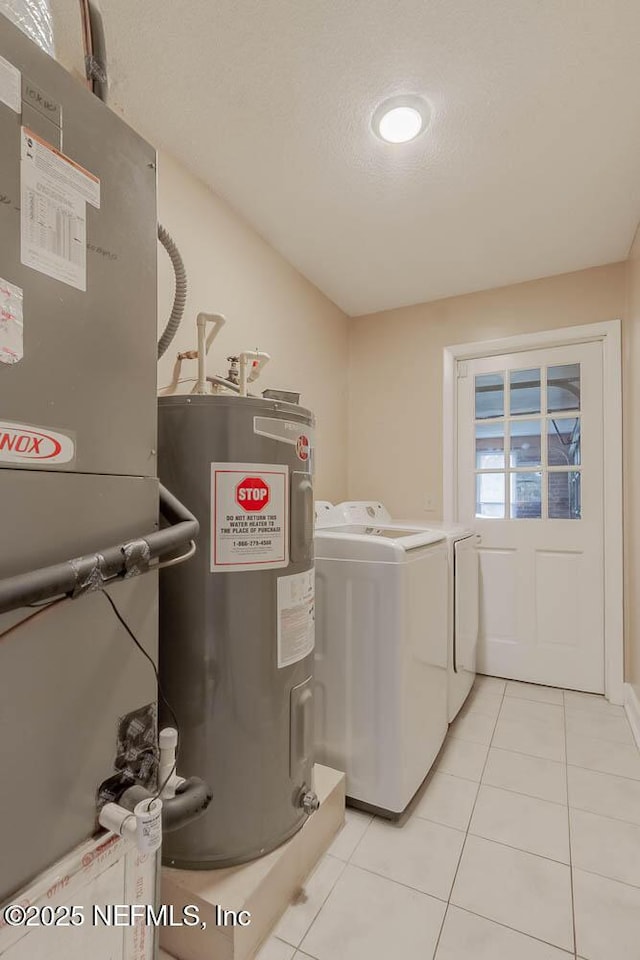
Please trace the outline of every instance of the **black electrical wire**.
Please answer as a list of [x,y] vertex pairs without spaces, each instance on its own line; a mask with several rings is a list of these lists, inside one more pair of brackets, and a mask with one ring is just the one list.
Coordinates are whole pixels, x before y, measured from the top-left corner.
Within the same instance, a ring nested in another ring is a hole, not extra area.
[[171,777],[176,773],[180,743],[180,727],[174,710],[164,694],[160,681],[158,669],[153,659],[138,640],[117,607],[113,599],[103,588],[101,592],[109,602],[115,615],[136,646],[151,665],[155,676],[159,696],[166,707],[173,721],[177,734],[177,743],[174,763],[163,783],[159,785],[158,792],[150,801],[149,806],[156,800],[160,798]]
[[[151,799],[150,804],[160,798],[171,777],[176,773],[180,743],[180,727],[174,710],[164,693],[160,681],[158,669],[153,659],[143,647],[136,637],[120,612],[112,598],[103,588],[100,592],[105,596],[118,620],[139,650],[151,665],[155,676],[159,696],[166,707],[173,721],[177,734],[177,743],[174,763],[169,774],[159,788],[155,796]],[[0,635],[0,642],[4,640],[15,631],[68,599],[65,595],[52,601],[39,605],[35,611],[5,630]]]

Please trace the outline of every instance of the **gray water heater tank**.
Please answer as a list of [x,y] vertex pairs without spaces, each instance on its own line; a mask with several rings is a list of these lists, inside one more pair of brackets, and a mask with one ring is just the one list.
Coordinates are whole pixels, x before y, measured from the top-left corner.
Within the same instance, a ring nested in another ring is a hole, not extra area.
[[314,629],[313,498],[313,415],[301,406],[268,400],[220,395],[160,397],[159,404],[159,477],[200,520],[201,532],[196,555],[190,562],[162,571],[160,585],[160,673],[163,692],[176,713],[180,728],[180,768],[194,771],[211,785],[214,798],[204,818],[168,836],[163,843],[164,863],[186,869],[222,867],[250,860],[278,846],[300,828],[315,804],[312,789],[313,725],[312,683]]

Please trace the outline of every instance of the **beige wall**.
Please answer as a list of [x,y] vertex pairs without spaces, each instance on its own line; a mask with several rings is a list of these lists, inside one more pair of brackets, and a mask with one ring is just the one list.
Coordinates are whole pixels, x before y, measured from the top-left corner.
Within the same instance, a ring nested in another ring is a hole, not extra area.
[[[447,345],[623,317],[625,380],[625,511],[627,674],[640,688],[640,594],[633,586],[640,574],[640,515],[631,478],[640,476],[640,377],[632,374],[640,368],[640,237],[635,243],[631,261],[350,320],[268,245],[218,197],[165,153],[159,160],[159,216],[180,246],[189,274],[189,295],[184,323],[159,368],[159,386],[169,383],[176,352],[195,347],[195,316],[199,310],[225,313],[229,321],[213,347],[208,371],[224,373],[227,355],[245,348],[261,348],[274,356],[258,386],[300,390],[303,402],[318,416],[318,464],[316,497],[336,501],[346,498],[381,498],[396,515],[438,519],[442,514],[442,350]],[[159,289],[161,328],[171,307],[172,277],[167,257],[161,252]],[[195,364],[184,364],[184,374],[195,376]]]
[[[301,402],[316,413],[318,424],[316,497],[338,501],[347,496],[346,430],[348,347],[348,321],[344,314],[300,274],[201,182],[195,179],[168,154],[159,155],[159,218],[179,245],[188,273],[189,292],[185,319],[173,343],[159,365],[159,387],[169,384],[176,353],[196,346],[195,318],[199,311],[224,313],[228,321],[211,349],[208,372],[222,374],[227,370],[226,357],[243,349],[262,349],[273,356],[256,386],[258,392],[267,387],[296,390],[302,394]],[[167,256],[159,249],[159,309],[161,329],[170,311],[173,293],[171,267]],[[183,363],[183,376],[196,376],[196,361]],[[187,393],[193,384],[182,384],[180,389]]]
[[624,369],[623,374],[624,391],[623,400],[625,476],[625,558],[626,578],[625,607],[626,659],[626,678],[634,685],[638,698],[640,696],[640,508],[638,501],[640,482],[640,230],[632,248],[628,266],[628,304],[623,336]]
[[625,262],[358,318],[351,322],[350,351],[349,497],[356,499],[380,498],[396,516],[437,519],[442,517],[442,388],[443,350],[445,346],[618,318],[626,314]]
[[355,319],[352,323],[350,339],[350,376],[349,497],[356,499],[380,498],[394,514],[437,519],[442,516],[442,353],[444,346],[619,318],[623,318],[623,388],[625,516],[625,675],[640,695],[640,511],[638,500],[640,470],[640,232],[627,262]]

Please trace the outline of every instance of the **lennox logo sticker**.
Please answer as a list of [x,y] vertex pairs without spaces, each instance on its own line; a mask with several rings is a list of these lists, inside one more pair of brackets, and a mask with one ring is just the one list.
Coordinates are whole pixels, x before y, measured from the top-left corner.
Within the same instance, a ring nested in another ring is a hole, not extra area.
[[17,423],[0,421],[0,462],[27,465],[25,464],[43,465],[67,463],[73,459],[75,454],[75,445],[70,436],[50,430]]

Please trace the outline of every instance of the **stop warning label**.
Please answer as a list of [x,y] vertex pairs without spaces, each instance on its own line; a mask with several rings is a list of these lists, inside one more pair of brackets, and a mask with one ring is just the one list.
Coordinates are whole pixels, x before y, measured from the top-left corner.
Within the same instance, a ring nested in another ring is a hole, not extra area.
[[242,507],[245,512],[254,512],[262,510],[266,507],[270,499],[270,488],[269,483],[259,476],[250,476],[243,479],[236,487],[236,502]]
[[211,463],[211,571],[235,571],[282,568],[288,565],[288,469],[286,465],[231,463]]

